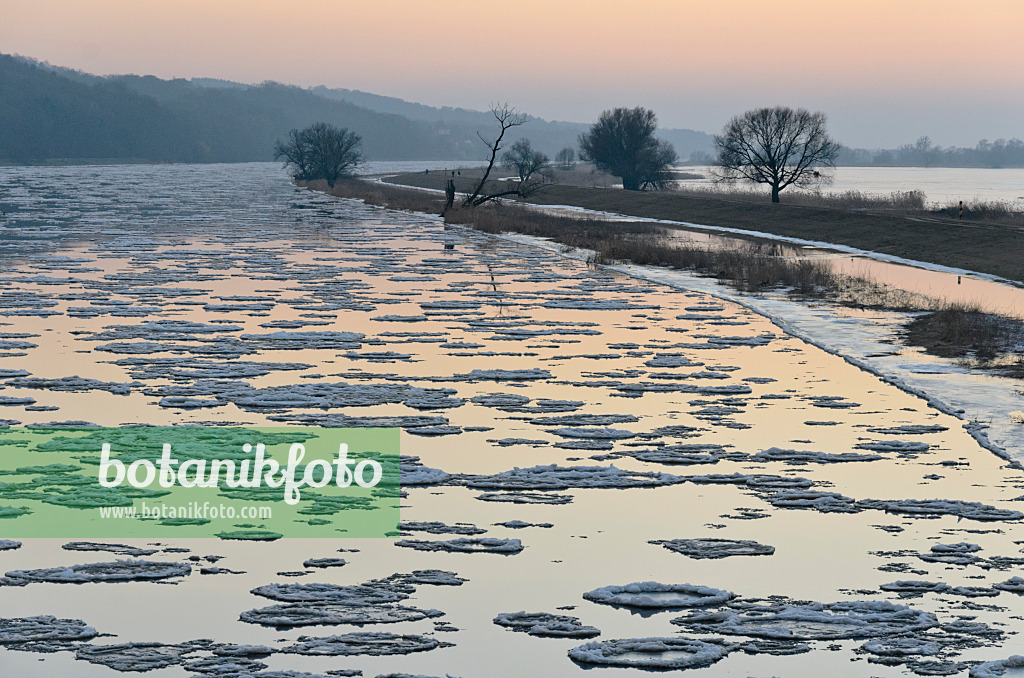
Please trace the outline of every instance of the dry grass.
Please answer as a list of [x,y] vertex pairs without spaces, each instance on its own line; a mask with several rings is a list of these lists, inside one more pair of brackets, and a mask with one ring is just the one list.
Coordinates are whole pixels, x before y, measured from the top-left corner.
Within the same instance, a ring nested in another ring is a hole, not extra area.
[[[1024,209],[1018,205],[1005,201],[966,201],[964,205],[964,220],[968,222],[979,221],[1011,226],[1024,227]],[[943,218],[954,219],[959,219],[959,203],[949,203],[941,207],[929,210],[930,214]]]
[[[790,190],[781,194],[782,201],[789,205],[838,209],[865,210],[889,210],[907,212],[918,212],[925,210],[925,194],[921,191],[893,192],[889,194],[875,194],[852,190],[843,192],[796,191]],[[683,184],[673,192],[690,197],[735,201],[761,204],[768,200],[769,194],[766,188],[745,188],[732,185],[689,185]]]
[[960,303],[947,303],[931,312],[916,318],[906,325],[906,340],[908,344],[924,347],[927,352],[946,357],[966,358],[971,364],[1002,369],[1008,365],[1007,360],[1019,365],[1020,361],[1016,353],[1024,338],[1024,321],[986,312],[981,307]]

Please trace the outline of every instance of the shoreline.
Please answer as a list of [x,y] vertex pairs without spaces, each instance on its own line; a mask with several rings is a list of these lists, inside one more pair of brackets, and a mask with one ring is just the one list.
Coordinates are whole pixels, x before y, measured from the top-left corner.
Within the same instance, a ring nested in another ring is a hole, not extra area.
[[[967,271],[1024,284],[1024,266],[1014,254],[1024,250],[1024,228],[980,222],[937,219],[924,220],[910,216],[870,211],[769,203],[761,204],[667,193],[627,192],[620,189],[586,188],[555,184],[542,188],[527,203],[543,207],[568,207],[659,222],[750,237],[770,237],[795,244],[823,246],[853,254],[869,252],[881,260],[914,262],[940,267],[933,270]],[[396,187],[440,190],[443,186],[441,176],[416,173],[394,175],[381,181]],[[462,193],[471,179],[468,175],[456,177],[457,189]],[[964,238],[970,236],[970,252],[963,248]]]
[[[1009,468],[1024,470],[1024,427],[1012,421],[1012,415],[1020,406],[1013,401],[1020,383],[1013,379],[958,366],[951,359],[920,353],[926,365],[915,364],[899,351],[894,352],[888,340],[911,316],[907,311],[875,311],[887,318],[886,332],[879,332],[878,318],[843,317],[831,310],[839,308],[827,303],[813,306],[805,301],[793,300],[778,292],[746,294],[731,289],[713,278],[703,277],[692,271],[617,263],[591,263],[638,279],[701,292],[739,304],[765,317],[785,332],[849,363],[908,393],[921,398],[931,407],[964,422],[964,428],[980,446],[1007,462]],[[592,259],[593,251],[565,246],[549,240],[519,233],[489,233],[494,237],[519,242],[557,253],[567,258],[586,261]],[[994,387],[972,397],[979,390],[973,382],[980,378],[990,380]],[[420,212],[420,216],[441,220],[436,214]],[[473,228],[470,224],[451,224],[458,227]],[[942,377],[928,380],[927,375]],[[1011,450],[1021,451],[1017,456]]]

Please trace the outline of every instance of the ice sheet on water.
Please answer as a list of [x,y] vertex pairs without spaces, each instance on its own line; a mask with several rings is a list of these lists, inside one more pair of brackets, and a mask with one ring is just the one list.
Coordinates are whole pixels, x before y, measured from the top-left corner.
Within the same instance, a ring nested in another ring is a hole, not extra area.
[[93,551],[108,552],[120,555],[133,557],[148,556],[155,554],[160,549],[152,548],[144,548],[121,544],[102,543],[81,541],[74,541],[63,544],[62,549],[70,551]]
[[147,561],[139,559],[75,565],[64,567],[45,568],[28,570],[14,570],[6,573],[0,580],[0,586],[25,586],[32,583],[71,583],[76,584],[166,580],[191,575],[191,567],[188,563]]
[[310,603],[343,605],[359,607],[393,603],[409,598],[409,592],[400,590],[393,586],[375,583],[345,586],[328,583],[313,583],[303,584],[295,583],[281,584],[275,583],[256,587],[250,591],[254,595],[289,603]]
[[76,658],[91,663],[103,665],[118,671],[137,671],[142,672],[179,665],[184,655],[195,650],[191,648],[154,642],[146,643],[142,642],[89,647],[80,649],[76,654]]
[[645,638],[618,639],[591,642],[569,650],[569,656],[573,661],[586,666],[628,667],[657,670],[707,667],[722,659],[730,650],[727,646],[681,637],[649,637]]
[[585,299],[560,298],[549,300],[542,305],[546,308],[555,309],[588,310],[625,310],[654,309],[661,308],[657,305],[637,303],[619,299],[607,299],[591,298]]
[[789,490],[775,493],[764,498],[768,503],[777,508],[792,509],[806,509],[815,510],[822,513],[856,513],[863,510],[856,501],[839,493],[807,490]]
[[515,519],[500,523],[495,523],[495,526],[505,527],[511,529],[521,529],[529,527],[550,528],[554,526],[552,523],[531,523]]
[[536,637],[569,638],[585,639],[600,636],[600,630],[595,627],[582,624],[578,618],[570,616],[547,613],[531,613],[523,611],[498,614],[493,620],[494,624],[505,627],[517,632],[523,632]]
[[859,443],[854,446],[860,449],[865,449],[878,452],[894,452],[900,455],[909,457],[926,452],[930,449],[930,444],[916,441],[883,440],[876,442]]
[[238,617],[243,622],[282,629],[306,626],[321,626],[351,624],[359,625],[410,622],[442,616],[443,613],[435,609],[426,610],[399,605],[353,605],[342,603],[309,602],[282,604],[244,611]]
[[694,559],[716,559],[737,556],[752,556],[773,555],[775,551],[775,546],[762,544],[751,540],[742,540],[707,538],[691,539],[652,540],[647,543],[663,546],[667,549]]
[[673,619],[672,623],[683,627],[692,632],[747,636],[793,640],[818,640],[885,637],[915,633],[939,626],[935,614],[886,601],[852,601],[826,604],[781,604],[768,606],[763,609],[729,610],[710,612],[695,612],[688,616]]
[[241,339],[257,347],[268,350],[299,350],[322,349],[347,350],[359,348],[361,343],[365,338],[365,334],[354,332],[320,331],[283,331],[259,334],[241,334]]
[[862,645],[861,649],[872,654],[882,656],[936,655],[942,650],[942,646],[937,642],[921,638],[910,637],[906,638],[891,638],[870,640]]
[[500,490],[556,490],[598,488],[612,488],[617,489],[666,486],[683,482],[685,478],[658,472],[625,471],[613,466],[586,466],[564,467],[552,464],[525,468],[517,468],[490,476],[465,476],[463,482],[469,487],[475,489]]
[[95,629],[78,619],[59,619],[51,615],[40,615],[26,618],[0,618],[0,646],[10,647],[25,643],[55,642],[62,643],[88,641],[99,635]]
[[1024,518],[1024,513],[1006,509],[1002,509],[976,502],[957,500],[943,500],[939,499],[925,500],[906,499],[902,500],[885,500],[865,499],[857,502],[858,507],[882,510],[888,512],[916,516],[943,515],[950,515],[973,520],[984,521],[1017,521]]
[[714,464],[725,458],[729,458],[724,447],[714,444],[701,444],[689,444],[675,445],[649,449],[627,450],[609,455],[603,455],[607,458],[615,458],[623,456],[628,456],[643,462],[671,465],[683,465]]
[[1019,669],[1024,668],[1024,656],[1018,655],[1012,655],[1008,659],[986,662],[971,668],[969,674],[970,678],[1001,678],[1006,675],[1009,669]]
[[400,463],[401,486],[417,486],[436,485],[444,483],[450,479],[450,475],[442,470],[425,466],[420,463],[419,457],[408,455],[402,455]]
[[94,379],[76,376],[49,379],[37,377],[16,377],[6,381],[5,386],[16,388],[36,389],[66,392],[85,392],[94,390],[105,391],[117,395],[129,395],[133,387],[140,387],[144,385],[139,382],[124,383],[120,382],[106,382]]
[[865,461],[875,461],[883,458],[879,455],[871,454],[845,453],[831,453],[786,449],[772,447],[757,453],[749,457],[749,461],[756,462],[767,462],[780,461],[792,464],[799,464],[816,463],[820,464]]
[[417,652],[428,651],[441,647],[451,647],[451,643],[444,643],[435,639],[420,635],[407,634],[403,635],[379,632],[357,632],[348,634],[323,637],[300,636],[297,643],[284,647],[280,652],[295,654],[317,656],[337,656],[368,655],[375,656],[408,654]]
[[540,426],[566,426],[570,427],[589,426],[606,426],[614,424],[639,422],[639,418],[633,415],[609,414],[599,414],[580,413],[568,415],[545,417],[537,417],[530,419],[529,423]]
[[506,447],[519,445],[538,446],[548,445],[549,441],[545,440],[518,438],[505,438],[501,439],[489,439],[487,442],[494,444],[500,447]]
[[572,503],[574,498],[570,495],[544,492],[525,492],[513,491],[511,492],[497,492],[485,493],[475,496],[476,499],[484,501],[503,503],[526,504],[539,504],[560,505]]
[[0,539],[0,551],[14,550],[18,549],[22,546],[22,542],[8,539]]
[[620,585],[605,586],[583,593],[584,598],[596,603],[629,608],[636,608],[648,610],[664,610],[700,607],[715,607],[726,603],[735,597],[735,594],[724,590],[688,584],[666,584],[650,581]]
[[414,540],[408,539],[396,541],[395,546],[410,548],[421,551],[438,551],[454,553],[493,553],[505,555],[515,555],[522,551],[524,547],[519,539],[506,539],[473,537],[474,538],[460,538],[448,540]]
[[912,435],[921,435],[942,432],[949,430],[948,427],[937,425],[929,425],[914,424],[910,425],[903,425],[888,427],[881,427],[869,428],[868,431],[885,435],[899,435],[903,434]]
[[346,565],[347,561],[343,558],[333,557],[328,557],[324,558],[312,558],[308,559],[303,562],[303,567],[308,568],[321,568],[340,567]]
[[919,596],[924,593],[943,593],[949,590],[950,586],[943,582],[935,582],[920,580],[900,580],[880,585],[879,588],[884,591],[899,593],[903,597]]
[[432,534],[457,534],[470,536],[483,534],[487,531],[474,525],[464,524],[448,525],[439,521],[402,521],[399,526],[399,530],[405,532],[426,532]]
[[632,438],[638,434],[627,430],[596,426],[594,427],[568,427],[551,430],[550,432],[561,437],[572,438],[610,440],[618,440]]
[[1024,595],[1024,578],[1015,576],[1003,582],[993,584],[993,588],[1013,593],[1020,595]]
[[538,368],[528,369],[475,369],[465,374],[456,374],[446,379],[453,381],[530,381],[552,379],[553,375],[549,371]]

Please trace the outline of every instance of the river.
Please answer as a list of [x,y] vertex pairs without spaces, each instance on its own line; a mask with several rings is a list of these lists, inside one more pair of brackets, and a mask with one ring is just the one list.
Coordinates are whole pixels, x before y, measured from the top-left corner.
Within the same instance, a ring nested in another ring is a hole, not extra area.
[[[744,303],[723,299],[703,284],[647,279],[562,256],[558,251],[446,225],[434,217],[383,210],[294,188],[276,164],[1,168],[0,395],[13,399],[1,412],[12,425],[77,420],[108,426],[135,424],[335,425],[352,418],[403,417],[402,453],[445,473],[404,489],[402,538],[445,543],[475,526],[484,538],[519,541],[522,551],[463,553],[402,547],[396,538],[250,541],[166,540],[149,561],[192,564],[194,571],[169,585],[153,582],[0,584],[0,674],[99,677],[145,668],[139,649],[116,644],[156,642],[166,660],[150,676],[193,676],[217,658],[191,640],[267,646],[257,661],[277,671],[474,676],[572,676],[608,656],[624,664],[697,661],[691,676],[799,675],[900,676],[912,671],[966,675],[967,664],[1015,654],[1024,601],[1010,578],[1020,571],[1024,477],[975,441],[962,420],[782,328]],[[277,603],[250,592],[266,584],[377,584],[396,572],[419,583],[401,589],[409,605],[441,614],[387,623],[349,622],[290,628],[239,621],[240,613]],[[24,539],[21,548],[0,551],[2,572],[23,571],[113,560],[109,553],[64,550],[64,539]],[[107,636],[42,649],[4,636],[6,625],[37,614],[81,620]],[[366,631],[401,634],[347,656],[296,652],[300,637],[352,636]],[[523,611],[578,619],[544,618],[562,628],[595,627],[597,638],[538,637],[534,623],[513,630],[492,622],[499,614]],[[368,394],[371,387],[409,388],[407,397],[391,402],[336,402],[328,408],[302,404],[311,384],[330,394]],[[675,586],[674,595],[647,583],[621,593],[614,606],[593,601],[597,589],[646,582]],[[295,396],[271,408],[249,405],[253,393]],[[209,554],[234,573],[200,574],[198,561]],[[305,559],[335,557],[343,550],[345,567],[302,567]],[[210,408],[182,409],[168,395],[208,399]],[[445,570],[446,585],[426,583],[422,570]],[[0,505],[33,505],[31,498],[8,498],[0,483]],[[337,347],[330,332],[364,335]],[[634,668],[607,668],[601,675],[636,676]],[[232,676],[222,663],[202,675]]]

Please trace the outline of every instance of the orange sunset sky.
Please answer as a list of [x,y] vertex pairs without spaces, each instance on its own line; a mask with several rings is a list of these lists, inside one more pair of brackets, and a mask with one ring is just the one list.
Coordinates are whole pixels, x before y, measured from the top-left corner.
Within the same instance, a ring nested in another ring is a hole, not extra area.
[[972,145],[982,138],[1024,137],[1024,0],[879,0],[839,1],[775,0],[771,2],[631,0],[468,2],[464,0],[306,0],[302,2],[213,0],[0,0],[0,52],[19,54],[95,73],[135,73],[171,77],[214,77],[249,82],[272,80],[305,86],[322,85],[363,90],[430,104],[485,109],[492,100],[507,101],[547,119],[591,121],[606,107],[642,105],[655,109],[662,125],[717,132],[731,115],[756,106],[782,104],[825,111],[835,137],[854,147],[894,146],[927,134],[939,145]]

